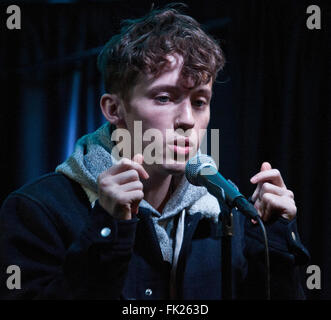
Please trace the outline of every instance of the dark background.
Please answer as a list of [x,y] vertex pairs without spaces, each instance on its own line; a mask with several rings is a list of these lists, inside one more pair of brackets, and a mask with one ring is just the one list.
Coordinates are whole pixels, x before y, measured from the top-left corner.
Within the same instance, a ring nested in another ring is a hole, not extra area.
[[[331,236],[330,139],[331,46],[330,1],[287,1],[253,0],[205,1],[181,1],[189,5],[185,12],[199,21],[209,33],[219,39],[227,58],[227,63],[214,88],[210,128],[220,128],[220,170],[224,176],[234,181],[245,195],[250,196],[254,190],[248,179],[260,169],[261,162],[267,161],[280,170],[288,188],[294,192],[298,210],[298,225],[302,240],[312,255],[311,263],[321,267],[321,290],[307,290],[307,299],[331,299],[331,257],[330,246]],[[2,1],[0,7],[0,129],[1,157],[0,161],[1,179],[0,204],[11,191],[43,174],[51,171],[69,155],[77,138],[96,129],[105,121],[99,108],[99,97],[104,92],[100,75],[96,68],[96,57],[102,46],[119,28],[120,19],[138,17],[146,13],[154,2],[156,6],[168,3],[164,1],[19,1],[12,3],[20,6],[22,17],[22,30],[6,30],[6,8],[11,3]],[[306,10],[310,4],[320,5],[322,24],[321,30],[309,30],[306,26],[307,15]],[[304,283],[308,276],[305,266],[302,270]]]

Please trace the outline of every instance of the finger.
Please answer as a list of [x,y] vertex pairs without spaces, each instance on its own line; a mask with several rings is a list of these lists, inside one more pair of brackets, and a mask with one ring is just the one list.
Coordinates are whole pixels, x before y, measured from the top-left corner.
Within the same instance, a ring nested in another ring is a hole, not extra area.
[[114,176],[113,176],[108,179],[112,179],[112,182],[117,184],[120,185],[126,184],[130,182],[137,181],[139,181],[139,175],[137,171],[133,169],[132,169],[122,172],[119,173]]
[[136,201],[140,201],[139,202],[143,199],[144,195],[143,191],[141,190],[134,190],[126,193],[128,198],[131,203],[131,204]]
[[138,181],[133,181],[122,185],[120,189],[121,191],[126,192],[137,190],[143,190],[143,185],[140,180],[136,180]]
[[129,169],[131,170],[124,171],[119,173],[115,175],[105,175],[102,179],[98,179],[100,180],[100,186],[102,186],[105,188],[112,185],[118,186],[121,185],[131,182],[135,181],[139,181],[139,175],[137,171],[133,169]]
[[[255,202],[258,196],[258,195],[260,192],[262,184],[260,183],[258,183],[258,185],[254,192],[252,196],[252,201]],[[272,169],[271,164],[268,162],[263,162],[260,169],[260,172]],[[252,178],[251,181],[252,183]]]
[[294,196],[293,192],[283,187],[279,187],[275,185],[268,182],[264,182],[266,183],[263,183],[260,191],[258,195],[256,196],[262,200],[263,194],[267,193],[271,193],[280,196],[285,196],[289,197],[293,199],[294,197]]
[[264,221],[268,221],[269,220],[276,215],[281,215],[286,218],[288,219],[292,219],[295,217],[297,209],[295,205],[295,202],[291,198],[283,196],[279,196],[271,193],[265,193],[263,196],[262,203],[263,211],[264,211],[262,215]]
[[252,200],[254,203],[257,199],[261,189],[262,185],[263,184],[259,183],[256,188],[252,196]]
[[118,202],[121,204],[128,204],[132,205],[133,202],[142,200],[144,196],[144,194],[142,190],[132,190],[132,191],[120,193],[122,194],[119,196],[118,197]]
[[124,158],[116,165],[107,170],[113,175],[114,175],[127,170],[132,169],[136,170],[141,178],[146,179],[150,178],[148,174],[141,164],[132,160],[130,160],[126,158]]
[[250,181],[255,184],[257,183],[266,182],[270,182],[280,187],[286,187],[280,173],[278,169],[272,169],[268,170],[262,171],[253,176]]

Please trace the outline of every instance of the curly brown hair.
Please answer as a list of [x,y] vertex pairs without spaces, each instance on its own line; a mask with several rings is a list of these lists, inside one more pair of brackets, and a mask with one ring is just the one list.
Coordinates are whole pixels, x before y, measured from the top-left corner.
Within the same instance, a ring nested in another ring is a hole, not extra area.
[[163,71],[168,62],[165,56],[177,53],[183,57],[183,65],[180,76],[191,77],[196,85],[208,83],[211,79],[215,80],[218,72],[224,67],[225,57],[217,41],[201,29],[200,24],[190,16],[182,14],[173,5],[169,5],[164,8],[151,10],[148,14],[139,19],[123,21],[120,33],[112,37],[102,50],[98,58],[98,67],[103,76],[105,88],[108,92],[119,94],[124,99],[128,98],[130,90],[136,83],[139,74],[148,73],[156,77]]

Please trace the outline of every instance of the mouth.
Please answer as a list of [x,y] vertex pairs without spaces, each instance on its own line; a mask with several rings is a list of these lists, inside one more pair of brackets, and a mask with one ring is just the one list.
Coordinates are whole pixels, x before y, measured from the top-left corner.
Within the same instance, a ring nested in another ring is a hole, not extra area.
[[193,150],[194,146],[192,142],[189,138],[178,138],[174,140],[172,144],[169,144],[170,149],[175,153],[173,154],[183,155],[187,155]]

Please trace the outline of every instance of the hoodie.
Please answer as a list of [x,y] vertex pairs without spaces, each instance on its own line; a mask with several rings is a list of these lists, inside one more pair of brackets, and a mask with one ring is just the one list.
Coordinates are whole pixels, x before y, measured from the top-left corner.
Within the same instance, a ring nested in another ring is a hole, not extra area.
[[[173,279],[175,279],[176,267],[184,232],[184,222],[186,213],[192,215],[200,211],[203,218],[212,219],[216,224],[220,211],[220,207],[216,198],[207,192],[207,188],[195,186],[189,183],[184,174],[179,183],[166,204],[162,212],[160,212],[154,208],[144,199],[140,202],[139,207],[144,207],[152,212],[151,218],[156,232],[164,260],[172,263],[171,282],[171,290],[174,290],[174,286]],[[111,140],[111,127],[109,123],[106,123],[97,130],[80,138],[75,145],[74,150],[67,160],[58,166],[55,171],[62,173],[71,179],[79,183],[86,193],[90,201],[92,208],[98,197],[98,192],[97,179],[99,174],[115,164],[119,161],[114,155],[113,150],[116,146]]]

